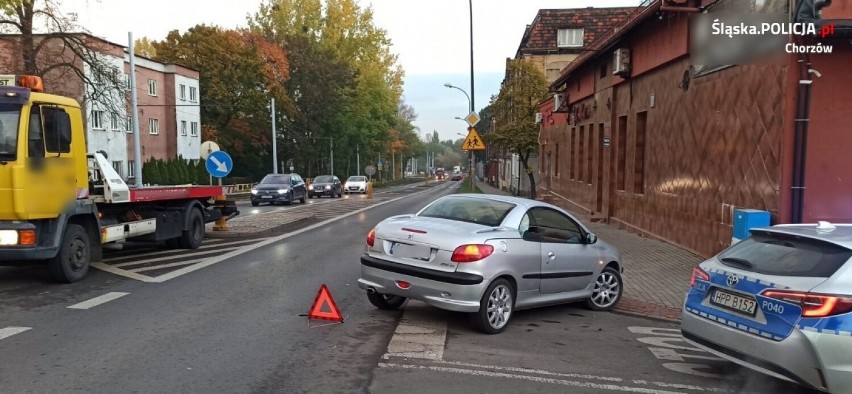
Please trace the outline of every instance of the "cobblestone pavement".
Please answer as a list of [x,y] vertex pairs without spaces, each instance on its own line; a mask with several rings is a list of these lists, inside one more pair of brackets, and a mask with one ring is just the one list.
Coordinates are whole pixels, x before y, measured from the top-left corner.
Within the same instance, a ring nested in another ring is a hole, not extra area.
[[[628,313],[670,320],[678,320],[685,293],[689,283],[693,267],[702,261],[701,257],[669,243],[643,237],[604,223],[590,221],[588,217],[579,214],[578,217],[601,239],[613,245],[621,252],[625,271],[623,275],[625,284],[624,297],[616,309]],[[509,195],[506,191],[501,191],[482,183],[476,185],[485,193]],[[554,204],[567,209],[567,205],[559,204],[558,197]]]

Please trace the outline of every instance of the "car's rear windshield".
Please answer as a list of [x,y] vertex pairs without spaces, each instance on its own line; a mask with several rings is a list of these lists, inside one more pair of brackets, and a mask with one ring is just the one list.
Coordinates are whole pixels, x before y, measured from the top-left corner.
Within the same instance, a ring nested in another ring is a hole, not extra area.
[[352,176],[347,179],[348,182],[359,182],[366,181],[366,177],[360,176]]
[[318,176],[312,181],[315,183],[331,183],[333,179],[331,176]]
[[264,184],[290,184],[290,177],[286,175],[268,175],[259,183]]
[[824,241],[767,232],[760,232],[736,244],[722,253],[718,257],[722,264],[753,272],[770,275],[789,276],[816,277],[826,278],[831,276],[845,263],[852,257],[852,250]]
[[448,197],[437,201],[423,210],[418,216],[440,218],[475,223],[493,227],[500,225],[506,216],[516,205],[510,203],[483,198],[459,197]]

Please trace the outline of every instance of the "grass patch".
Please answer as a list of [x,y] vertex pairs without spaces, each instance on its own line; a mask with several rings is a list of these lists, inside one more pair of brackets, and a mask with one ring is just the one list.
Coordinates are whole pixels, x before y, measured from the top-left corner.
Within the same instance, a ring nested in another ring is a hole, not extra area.
[[466,181],[462,181],[462,185],[457,189],[456,193],[473,193],[482,194],[483,192],[471,182],[468,180],[464,180]]

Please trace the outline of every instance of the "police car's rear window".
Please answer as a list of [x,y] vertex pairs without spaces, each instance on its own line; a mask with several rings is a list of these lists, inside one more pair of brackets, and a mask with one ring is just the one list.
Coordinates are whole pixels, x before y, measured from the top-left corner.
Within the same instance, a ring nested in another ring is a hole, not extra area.
[[829,277],[833,274],[852,257],[852,250],[830,243],[808,238],[794,237],[765,232],[756,234],[738,243],[722,253],[718,257],[722,264],[762,274],[785,276],[820,277]]

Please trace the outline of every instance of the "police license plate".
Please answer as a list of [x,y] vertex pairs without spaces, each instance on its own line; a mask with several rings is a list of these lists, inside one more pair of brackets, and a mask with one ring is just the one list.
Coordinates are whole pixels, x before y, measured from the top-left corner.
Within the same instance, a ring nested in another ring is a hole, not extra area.
[[754,317],[756,310],[756,302],[754,298],[750,297],[746,297],[718,289],[716,289],[710,299],[711,303],[733,311],[746,314]]

